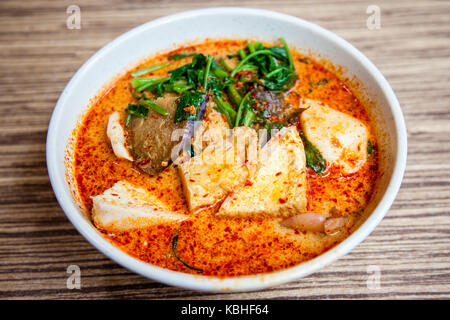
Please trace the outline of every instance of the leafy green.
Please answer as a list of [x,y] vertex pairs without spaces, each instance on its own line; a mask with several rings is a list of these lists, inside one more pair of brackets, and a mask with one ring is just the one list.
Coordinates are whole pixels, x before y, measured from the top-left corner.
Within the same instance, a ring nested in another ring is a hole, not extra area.
[[321,79],[315,83],[314,84],[311,80],[309,83],[309,92],[308,90],[307,95],[311,93],[314,89],[320,86],[328,84],[328,79],[324,78]]
[[166,91],[175,92],[181,94],[188,90],[192,89],[196,86],[192,84],[188,84],[184,81],[178,81],[178,82],[166,84],[164,86],[164,90]]
[[286,126],[287,125],[283,122],[280,121],[272,123],[272,129],[276,129],[278,130]]
[[176,248],[178,243],[178,238],[179,238],[178,234],[175,234],[172,241],[172,253],[175,258],[185,266],[190,269],[201,272],[203,272],[203,269],[196,268],[191,266],[185,262],[178,256],[176,252]]
[[316,87],[323,85],[328,84],[328,80],[325,78],[320,79],[316,84]]
[[[273,124],[268,120],[269,115],[255,105],[255,101],[250,97],[250,93],[257,87],[267,91],[272,91],[276,93],[285,92],[294,86],[298,76],[294,67],[291,53],[284,39],[280,38],[281,46],[266,47],[260,42],[248,43],[246,47],[239,49],[237,53],[230,57],[242,59],[233,70],[222,57],[219,61],[214,60],[212,56],[207,57],[201,53],[189,52],[184,52],[171,55],[169,59],[174,60],[192,57],[191,61],[175,69],[168,71],[168,76],[157,78],[139,78],[141,75],[170,66],[171,62],[145,68],[135,71],[132,75],[136,77],[131,82],[134,97],[139,101],[137,106],[149,108],[162,115],[167,115],[167,111],[163,109],[145,95],[144,91],[150,91],[160,98],[167,92],[175,92],[180,94],[177,104],[174,121],[179,122],[187,120],[198,120],[201,107],[211,93],[216,104],[216,110],[225,115],[230,127],[242,125],[247,126],[257,123],[272,130],[278,124]],[[250,71],[240,75],[239,80],[236,76],[237,72]]]
[[[175,112],[175,117],[174,122],[177,123],[186,120],[190,120],[194,121],[198,119],[198,112],[200,104],[205,100],[205,94],[200,91],[186,91],[179,97],[176,111]],[[192,107],[195,107],[195,112],[191,112]]]
[[293,59],[287,44],[284,38],[282,36],[280,39],[283,45],[283,48],[288,59],[289,63],[289,67],[291,70],[295,70],[294,67]]
[[178,68],[169,71],[169,74],[171,74],[170,82],[172,83],[178,80],[186,80],[190,84],[200,84],[203,80],[203,72],[204,74],[203,68],[205,68],[207,63],[206,57],[202,54],[195,54],[193,57],[192,62],[184,65]]
[[208,77],[210,72],[211,66],[213,60],[212,56],[208,56],[207,62],[205,70],[204,77],[203,88],[205,92],[207,91],[208,83]]
[[132,88],[138,90],[136,91],[141,91],[154,88],[159,84],[162,83],[169,81],[170,77],[162,77],[158,78],[134,78],[131,82]]
[[231,72],[233,70],[226,62],[223,58],[220,58],[219,63],[220,61],[220,63],[224,68],[226,71]]
[[309,58],[299,58],[298,61],[305,64],[309,64],[311,63]]
[[369,156],[373,154],[375,150],[375,146],[373,144],[370,140],[368,140],[367,147],[367,153]]
[[169,59],[173,60],[177,60],[196,55],[195,51],[190,53],[182,53],[174,54],[170,56],[169,55]]
[[131,121],[131,116],[135,116],[143,118],[146,118],[149,112],[149,109],[143,105],[141,104],[129,104],[126,110],[128,114],[127,115],[126,121],[125,125],[128,126],[130,119]]
[[228,102],[222,100],[219,96],[215,96],[214,98],[214,102],[215,102],[217,107],[217,111],[218,111],[226,116],[228,124],[229,124],[230,128],[233,128],[235,123],[236,113],[236,112]]
[[186,150],[188,154],[191,158],[195,156],[195,150],[193,146],[191,144],[190,147],[186,149]]
[[313,171],[319,175],[321,175],[324,171],[326,167],[326,162],[319,150],[308,140],[302,132],[299,132],[299,133],[303,140],[306,158],[306,162],[307,166],[311,168]]
[[240,105],[239,106],[235,121],[235,127],[236,127],[240,126],[241,122],[242,116],[251,106],[252,103],[249,98],[251,92],[249,91],[244,97],[241,101]]
[[230,76],[234,77],[240,71],[248,70],[257,71],[261,80],[258,82],[268,89],[277,92],[283,92],[289,90],[295,83],[298,77],[294,67],[292,56],[284,39],[280,37],[283,47],[265,47],[259,42],[254,44],[250,43],[248,45],[249,54],[248,55],[242,50],[240,51],[241,61],[232,72]]
[[296,72],[288,68],[284,67],[280,67],[270,73],[262,79],[261,84],[268,89],[277,92],[283,92],[289,90],[295,83],[298,77]]
[[156,71],[162,69],[170,65],[172,63],[164,63],[162,64],[156,65],[149,67],[143,68],[135,71],[130,74],[134,77],[140,76],[154,71]]
[[244,118],[243,117],[242,124],[245,126],[250,127],[253,122],[254,119],[256,115],[256,113],[254,109],[250,107],[247,107]]
[[144,100],[139,103],[139,105],[144,105],[149,107],[156,112],[164,116],[167,116],[168,114],[168,112],[163,108],[159,106],[159,105],[152,101],[148,100]]

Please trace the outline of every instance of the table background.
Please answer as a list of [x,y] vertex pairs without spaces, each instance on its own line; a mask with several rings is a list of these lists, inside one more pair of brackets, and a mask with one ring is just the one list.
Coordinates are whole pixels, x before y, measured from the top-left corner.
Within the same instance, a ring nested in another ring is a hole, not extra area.
[[[52,299],[69,298],[209,298],[213,299],[272,298],[332,299],[340,298],[450,298],[450,82],[450,1],[277,1],[269,0],[247,1],[127,1],[123,0],[17,1],[1,0],[0,6],[0,298]],[[351,253],[309,277],[281,286],[257,292],[229,294],[208,294],[171,287],[144,278],[128,271],[107,258],[88,243],[71,225],[57,203],[50,185],[45,162],[45,142],[48,123],[57,98],[72,75],[100,47],[131,28],[158,17],[189,9],[226,5],[265,8],[294,15],[318,24],[336,33],[352,43],[375,63],[391,84],[402,106],[408,129],[409,148],[407,169],[399,195],[386,217],[372,234]],[[71,30],[66,28],[67,8],[71,3],[81,7],[81,30]],[[378,5],[381,10],[381,30],[368,30],[366,9],[369,5]],[[68,265],[81,267],[81,290],[69,290],[66,286]],[[368,266],[379,266],[381,273],[380,289],[370,290],[367,285]]]

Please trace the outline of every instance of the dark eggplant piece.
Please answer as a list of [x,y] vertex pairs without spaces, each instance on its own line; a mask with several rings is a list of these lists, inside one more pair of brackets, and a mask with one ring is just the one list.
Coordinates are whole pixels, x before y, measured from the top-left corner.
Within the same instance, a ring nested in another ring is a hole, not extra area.
[[[132,117],[127,127],[128,145],[132,156],[138,167],[147,173],[154,174],[163,170],[173,161],[172,156],[179,153],[183,148],[187,148],[194,131],[194,121],[189,120],[176,123],[174,121],[177,104],[178,95],[170,94],[164,96],[153,101],[169,113],[165,116],[151,110],[146,118]],[[206,104],[206,95],[205,100],[199,107],[199,120],[203,117]]]
[[174,124],[174,118],[176,107],[176,102],[177,96],[173,95],[167,95],[154,101],[157,104],[168,112],[167,116],[161,115],[151,110],[146,118],[132,117],[126,129],[128,134],[128,145],[132,156],[138,167],[148,173],[156,173],[162,171],[170,162],[172,149],[181,141],[181,136],[172,140],[172,134],[174,130],[186,128],[186,121]]

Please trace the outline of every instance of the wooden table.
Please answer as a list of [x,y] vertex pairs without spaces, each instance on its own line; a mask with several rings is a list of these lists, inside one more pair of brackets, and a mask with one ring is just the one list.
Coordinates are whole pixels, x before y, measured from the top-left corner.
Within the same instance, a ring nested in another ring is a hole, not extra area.
[[[79,298],[205,298],[220,299],[263,298],[325,299],[348,298],[450,298],[450,72],[450,1],[305,1],[291,0],[225,1],[170,1],[84,1],[27,1],[1,0],[0,5],[0,258],[0,298],[52,299]],[[409,150],[407,171],[399,195],[386,217],[371,235],[351,253],[309,277],[281,286],[257,292],[232,294],[207,294],[167,286],[134,274],[111,261],[89,244],[72,226],[57,203],[50,185],[45,162],[45,142],[48,123],[57,98],[72,75],[100,47],[129,29],[152,19],[184,10],[212,6],[234,5],[270,9],[291,14],[316,23],[336,33],[351,42],[374,62],[390,82],[401,103],[408,127]],[[66,7],[76,3],[81,9],[81,30],[66,28]],[[373,3],[381,8],[381,30],[368,30],[366,8]],[[78,265],[81,269],[81,290],[66,288],[68,265]],[[367,288],[370,266],[377,266],[381,272],[381,288]]]

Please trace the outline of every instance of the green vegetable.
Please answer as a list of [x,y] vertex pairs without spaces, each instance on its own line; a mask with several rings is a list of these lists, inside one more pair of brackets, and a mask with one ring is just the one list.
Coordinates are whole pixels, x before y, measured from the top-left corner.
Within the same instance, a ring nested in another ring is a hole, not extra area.
[[213,58],[212,56],[208,56],[207,63],[205,71],[204,78],[203,87],[205,92],[207,92],[208,80],[208,76],[210,71],[211,65]]
[[190,269],[201,272],[205,271],[202,269],[196,268],[191,266],[185,262],[177,255],[176,250],[177,245],[178,241],[178,234],[175,234],[175,235],[172,241],[172,252],[174,257],[185,266]]
[[247,101],[249,96],[251,92],[248,92],[241,101],[241,103],[240,103],[236,117],[235,123],[235,127],[237,127],[239,126],[241,122],[242,114],[244,113],[244,109],[248,108],[247,107]]
[[169,113],[164,109],[154,102],[149,100],[144,100],[139,103],[139,105],[144,105],[149,107],[156,112],[164,116],[167,116]]
[[302,132],[299,132],[299,133],[303,140],[304,144],[306,158],[306,162],[307,166],[311,168],[313,171],[319,175],[321,175],[324,171],[326,167],[326,162],[325,160],[319,151],[305,136]]
[[191,158],[195,156],[195,151],[193,146],[191,144],[190,148],[186,148],[188,149],[186,150]]
[[156,71],[162,69],[170,65],[172,63],[164,63],[162,64],[156,65],[149,67],[143,68],[135,71],[130,74],[134,77],[140,76],[154,71]]
[[283,45],[283,47],[285,51],[288,58],[290,70],[294,70],[294,65],[292,56],[285,40],[282,36],[280,39]]
[[253,109],[252,108],[248,108],[242,122],[244,126],[250,127],[256,115]]
[[306,64],[310,64],[310,59],[308,58],[301,58],[297,60],[300,62]]
[[239,106],[241,102],[242,98],[241,96],[231,81],[231,80],[227,72],[222,68],[218,65],[213,63],[212,66],[213,71],[212,71],[215,76],[226,83],[227,83],[226,89],[231,101],[232,102],[237,106]]
[[375,150],[375,147],[370,140],[368,140],[367,147],[367,153],[369,156],[373,154]]
[[233,70],[226,62],[223,58],[220,58],[220,64],[224,67],[226,71],[231,72]]
[[[198,91],[187,91],[182,94],[178,100],[177,108],[175,112],[175,117],[174,122],[177,123],[186,120],[191,120],[195,121],[198,120],[198,114],[199,106],[205,99],[205,93]],[[195,112],[190,112],[191,107],[195,107]]]
[[[247,126],[257,123],[271,130],[278,125],[271,124],[263,110],[254,105],[254,100],[249,97],[251,92],[258,84],[276,93],[287,91],[293,86],[298,78],[294,68],[292,56],[284,39],[280,38],[282,46],[265,47],[261,42],[248,43],[246,47],[240,49],[232,57],[238,57],[242,59],[233,70],[222,57],[219,61],[199,53],[189,52],[174,54],[168,58],[174,60],[192,57],[191,62],[169,71],[167,77],[153,78],[139,78],[138,76],[167,67],[170,62],[141,69],[132,73],[135,77],[131,82],[134,97],[139,101],[137,106],[149,108],[162,115],[168,115],[167,111],[160,107],[146,96],[142,91],[150,91],[160,98],[167,92],[175,92],[179,94],[174,122],[179,122],[187,120],[197,121],[199,117],[199,107],[204,105],[207,92],[212,92],[216,110],[225,115],[230,127],[242,125]],[[235,77],[239,71],[250,71],[238,81]],[[132,113],[128,114],[127,123],[130,119]],[[317,85],[325,83],[322,79]]]
[[314,89],[316,87],[322,86],[323,85],[328,84],[328,80],[325,78],[320,79],[317,83],[314,84],[311,80],[309,83],[309,90],[307,94],[307,95],[311,93]]
[[227,92],[232,102],[237,106],[239,106],[242,100],[242,98],[240,94],[237,90],[234,85],[230,85],[232,86],[227,87]]
[[130,119],[131,121],[131,116],[135,116],[143,118],[146,118],[150,110],[143,105],[139,104],[129,104],[126,110],[128,112],[126,120],[125,126],[128,126]]
[[238,51],[239,57],[240,55],[241,60],[245,59],[247,55],[243,49],[239,49]]
[[194,52],[190,53],[180,53],[169,56],[169,59],[173,60],[177,60],[196,55],[196,53]]
[[194,54],[193,57],[192,62],[170,71],[169,70],[169,74],[171,74],[170,81],[172,83],[178,80],[186,80],[190,84],[198,84],[202,82],[204,78],[203,75],[204,71],[203,68],[205,68],[207,63],[207,58],[202,54]]
[[132,87],[132,88],[138,90],[136,91],[141,91],[152,88],[152,87],[156,87],[156,85],[169,81],[171,79],[168,77],[162,77],[160,78],[135,78],[131,81]]
[[263,78],[262,83],[266,88],[275,92],[281,92],[286,91],[294,85],[298,77],[296,72],[286,67],[282,66],[266,75],[267,76]]
[[298,77],[294,67],[292,56],[284,39],[280,37],[283,47],[278,47],[274,46],[269,48],[265,47],[260,43],[249,43],[248,46],[249,55],[244,56],[241,54],[242,59],[240,62],[232,72],[230,77],[234,77],[239,72],[245,70],[257,70],[261,79],[258,82],[268,89],[277,92],[284,92],[291,88],[295,83]]
[[286,126],[286,124],[282,122],[276,122],[272,123],[272,129],[276,129],[278,130]]
[[316,85],[316,86],[320,86],[323,85],[328,84],[328,80],[325,78],[323,78],[317,82]]
[[231,74],[231,78],[235,76],[237,72],[241,71],[242,66],[245,65],[248,60],[259,55],[269,55],[273,53],[269,50],[259,50],[261,51],[257,51],[246,56],[234,69]]
[[166,84],[164,86],[164,90],[167,91],[175,92],[181,94],[188,90],[192,89],[196,86],[193,84],[188,84],[184,81],[180,81],[178,82]]
[[215,96],[217,97],[214,97],[214,100],[217,106],[218,111],[226,116],[228,124],[229,124],[230,128],[233,128],[234,126],[236,116],[236,112],[229,103],[224,101],[219,97]]

